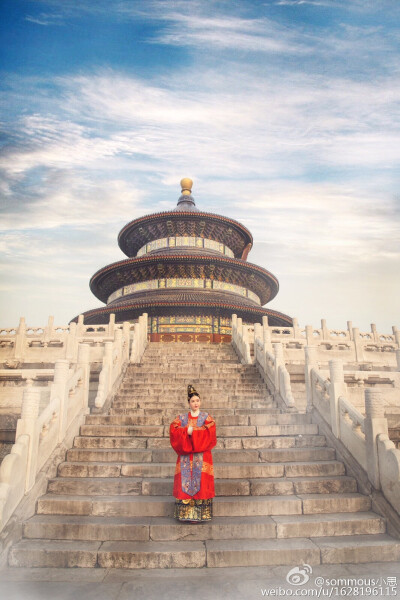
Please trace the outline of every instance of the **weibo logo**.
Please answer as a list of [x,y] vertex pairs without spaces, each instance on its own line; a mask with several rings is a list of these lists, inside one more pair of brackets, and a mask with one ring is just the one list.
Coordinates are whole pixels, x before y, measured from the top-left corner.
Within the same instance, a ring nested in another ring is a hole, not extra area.
[[312,572],[312,567],[307,564],[302,564],[302,568],[298,567],[294,567],[287,573],[286,577],[286,581],[292,585],[303,585],[309,581],[309,576]]

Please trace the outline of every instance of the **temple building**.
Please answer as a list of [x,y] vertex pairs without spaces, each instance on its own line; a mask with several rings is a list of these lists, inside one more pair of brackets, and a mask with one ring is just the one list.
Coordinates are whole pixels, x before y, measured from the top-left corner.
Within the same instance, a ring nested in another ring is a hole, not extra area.
[[234,312],[246,323],[261,322],[263,316],[268,315],[270,325],[291,326],[293,321],[288,315],[263,307],[277,295],[279,287],[277,278],[264,268],[246,262],[253,243],[252,235],[246,227],[231,218],[198,210],[191,192],[193,182],[186,178],[181,181],[182,193],[174,210],[144,216],[128,223],[121,231],[118,238],[119,246],[128,258],[103,267],[92,276],[90,283],[91,292],[107,306],[84,312],[85,324],[100,324],[108,322],[110,313],[114,313],[117,322],[134,321],[145,311],[149,316],[149,332],[151,341],[196,341],[229,342],[231,338],[231,316]]

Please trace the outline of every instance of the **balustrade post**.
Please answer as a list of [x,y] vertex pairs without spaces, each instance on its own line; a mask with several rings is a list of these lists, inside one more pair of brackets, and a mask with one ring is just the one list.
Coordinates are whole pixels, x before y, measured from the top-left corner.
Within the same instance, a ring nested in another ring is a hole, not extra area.
[[242,318],[238,318],[237,321],[237,330],[238,336],[242,336],[243,332],[243,323]]
[[392,326],[392,331],[394,335],[396,344],[400,349],[400,330],[396,327],[398,326]]
[[321,319],[321,323],[322,337],[323,340],[328,340],[329,338],[330,340],[329,331],[326,324],[326,319]]
[[313,405],[313,396],[311,376],[311,370],[314,368],[318,368],[316,346],[305,346],[305,380],[306,388],[307,406],[306,411],[311,412]]
[[344,380],[343,362],[340,360],[329,360],[330,378],[329,394],[330,398],[330,414],[332,431],[336,437],[340,439],[340,423],[339,400],[339,396],[346,396],[346,387]]
[[25,493],[31,489],[34,484],[36,477],[38,454],[39,434],[37,420],[39,415],[40,399],[40,390],[30,385],[24,389],[21,410],[21,416],[17,423],[16,434],[16,442],[20,435],[26,434],[29,436],[29,440],[25,486]]
[[76,342],[77,326],[76,322],[71,322],[69,325],[69,330],[67,334],[66,339],[65,358],[71,362],[75,362],[75,352]]
[[373,334],[373,338],[375,342],[379,342],[379,333],[378,333],[376,324],[372,323],[371,326],[371,333]]
[[309,325],[306,325],[305,329],[306,333],[307,346],[311,346],[314,340],[313,331],[314,330],[313,326]]
[[384,415],[384,409],[382,396],[380,392],[368,387],[365,391],[365,412],[366,414],[364,422],[366,449],[366,453],[367,471],[370,482],[376,489],[380,489],[380,479],[377,436],[382,433],[388,436],[388,425],[387,420]]
[[396,352],[397,368],[398,371],[400,371],[400,349],[397,349]]
[[78,316],[77,329],[76,333],[77,337],[81,338],[84,334],[84,314],[83,316],[82,314]]
[[78,347],[78,358],[77,356],[78,367],[82,367],[83,371],[82,390],[82,405],[84,408],[88,408],[89,402],[90,375],[90,348],[89,344],[80,343]]
[[[123,360],[123,348],[124,342],[123,337],[123,333],[121,329],[116,329],[115,334],[114,347],[117,348],[118,354],[118,363],[122,364]],[[112,373],[113,373],[112,377],[113,381],[112,384],[114,382],[115,372],[114,372],[116,367],[113,362],[113,359],[112,361]]]
[[15,340],[14,353],[14,358],[23,362],[26,352],[27,347],[26,334],[26,326],[25,317],[21,317],[18,328],[16,332]]
[[115,315],[116,314],[112,313],[109,315],[108,332],[109,337],[114,337],[115,323]]
[[122,330],[123,332],[123,342],[124,346],[123,347],[124,357],[123,362],[125,362],[129,360],[130,350],[130,322],[128,321],[124,321]]
[[355,361],[358,362],[363,362],[364,358],[363,348],[361,339],[359,331],[359,328],[353,328],[353,338],[355,354]]
[[251,356],[250,353],[249,334],[249,330],[248,326],[244,325],[242,327],[242,332],[243,348],[244,358],[245,364],[251,364],[252,362]]
[[44,341],[46,342],[50,341],[52,335],[54,331],[54,316],[49,316],[48,319],[48,323],[46,327],[44,329]]
[[300,329],[297,318],[293,318],[292,320],[293,334],[294,339],[296,339],[300,337]]
[[254,323],[254,344],[258,338],[259,339],[263,342],[263,328],[261,324],[259,323]]
[[133,334],[131,350],[130,361],[132,363],[138,363],[139,346],[140,332],[139,334],[140,327],[139,323],[135,323],[134,326],[134,334]]
[[69,373],[69,361],[64,359],[56,361],[55,366],[53,383],[51,387],[50,400],[51,401],[55,398],[59,398],[59,417],[58,438],[58,442],[61,442],[65,436],[67,427],[68,405],[68,398],[69,400],[67,385]]
[[111,384],[113,364],[113,342],[107,341],[109,342],[105,342],[104,347],[103,368],[106,367],[107,376],[106,395],[107,396],[111,388]]
[[275,392],[280,392],[280,386],[279,367],[284,366],[283,346],[282,343],[274,343],[273,348],[275,360],[275,365],[274,380]]
[[268,318],[268,316],[263,316],[262,320],[263,322],[263,334],[264,350],[266,350],[272,354],[273,352],[272,346],[271,331],[269,327]]
[[351,341],[353,338],[353,330],[352,321],[347,321],[347,328],[349,333],[349,337]]

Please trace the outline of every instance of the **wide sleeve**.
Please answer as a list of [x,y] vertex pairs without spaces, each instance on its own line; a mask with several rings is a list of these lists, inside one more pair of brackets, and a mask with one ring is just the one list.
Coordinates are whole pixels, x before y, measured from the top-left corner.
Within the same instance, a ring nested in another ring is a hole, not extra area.
[[193,447],[192,442],[188,433],[187,427],[182,427],[180,421],[179,416],[170,424],[170,442],[172,447],[178,455],[187,454],[193,453]]
[[202,427],[194,427],[191,437],[192,437],[193,452],[202,452],[210,450],[216,445],[216,425],[214,419],[209,415],[206,420]]

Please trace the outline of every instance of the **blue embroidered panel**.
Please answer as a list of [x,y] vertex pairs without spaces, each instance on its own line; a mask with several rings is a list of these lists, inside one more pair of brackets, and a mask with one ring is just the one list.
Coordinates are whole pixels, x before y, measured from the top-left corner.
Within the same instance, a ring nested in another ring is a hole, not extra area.
[[[203,460],[203,453],[193,453],[192,472],[190,466],[190,455],[183,455],[180,457],[181,475],[182,491],[188,495],[193,496],[200,490],[201,480],[201,475]],[[197,419],[197,427],[202,427],[208,417],[208,413],[204,412],[200,412]],[[181,426],[185,427],[188,423],[188,413],[179,416]]]

